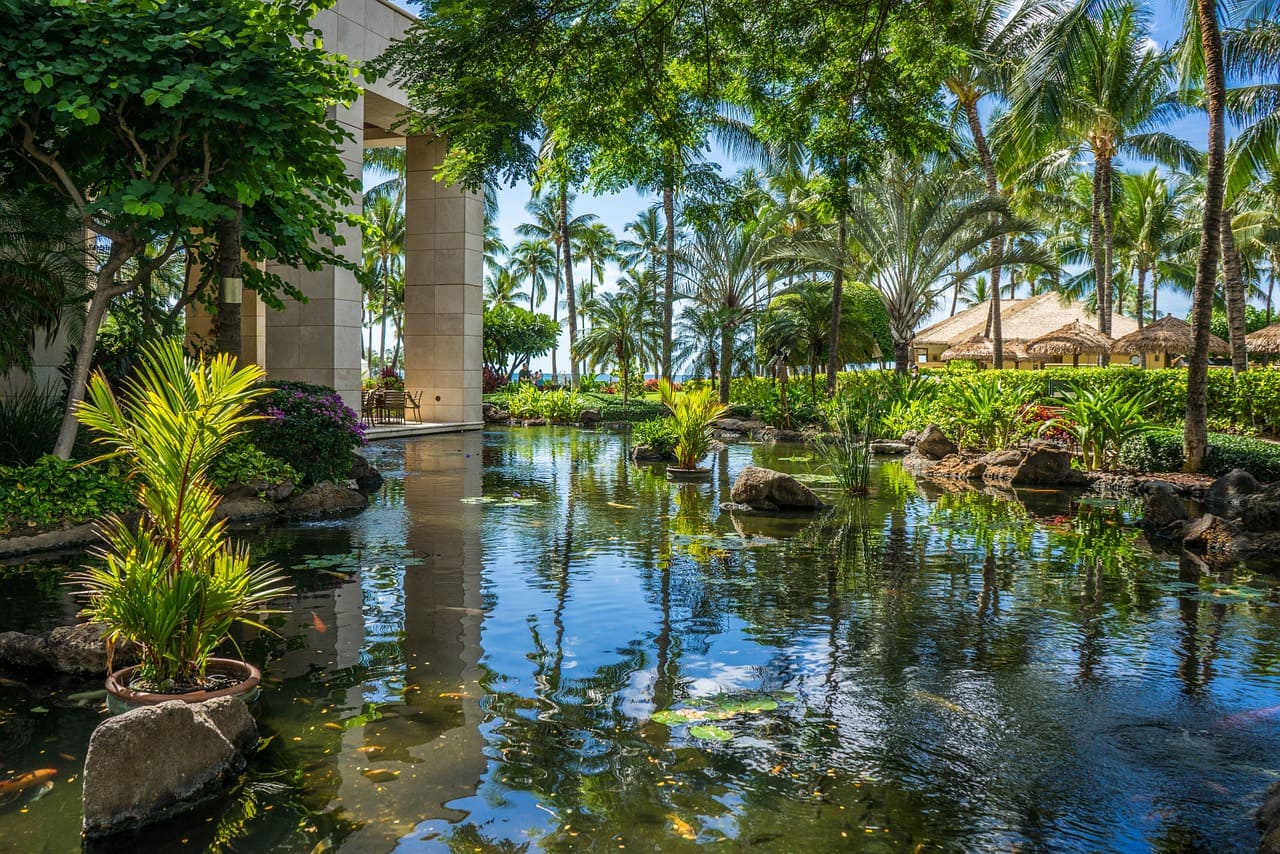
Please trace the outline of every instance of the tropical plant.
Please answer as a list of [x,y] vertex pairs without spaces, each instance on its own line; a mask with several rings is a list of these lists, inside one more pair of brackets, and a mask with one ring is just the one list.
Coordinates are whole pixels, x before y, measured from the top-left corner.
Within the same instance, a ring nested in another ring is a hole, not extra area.
[[200,688],[208,661],[236,623],[266,629],[259,620],[272,599],[289,590],[275,567],[251,568],[248,547],[227,541],[225,520],[214,520],[219,500],[207,475],[222,450],[255,418],[247,408],[266,391],[254,385],[265,373],[254,365],[237,370],[234,359],[221,354],[209,361],[189,363],[176,343],[164,343],[148,348],[125,392],[123,408],[101,373],[91,379],[86,400],[76,411],[81,423],[99,433],[94,441],[110,449],[102,458],[126,458],[137,480],[142,516],[136,529],[114,514],[102,523],[101,565],[88,567],[71,577],[86,601],[85,616],[106,627],[109,645],[126,639],[139,645],[141,661],[137,675],[146,688],[166,693]]
[[303,485],[348,478],[354,457],[353,450],[365,443],[364,430],[357,415],[333,388],[308,383],[276,380],[264,387],[265,393],[255,396],[250,405],[255,417],[248,426],[247,439],[266,454],[287,463],[303,476]]
[[29,385],[23,389],[0,398],[0,466],[24,466],[32,464],[43,455],[50,452],[62,417],[63,405],[59,396],[34,385]]
[[1025,428],[1022,410],[1027,401],[998,378],[993,380],[981,375],[964,378],[945,387],[941,397],[939,409],[944,413],[941,426],[950,431],[962,447],[997,449],[1010,447]]
[[658,455],[665,456],[672,454],[679,438],[675,424],[671,417],[662,417],[639,422],[634,425],[631,436],[636,445],[644,445]]
[[1040,426],[1041,432],[1059,429],[1071,436],[1081,448],[1082,462],[1087,469],[1108,471],[1116,463],[1121,448],[1127,441],[1142,435],[1149,429],[1145,414],[1149,402],[1145,396],[1129,394],[1115,385],[1092,388],[1074,384],[1063,406],[1065,414],[1045,422]]
[[591,329],[578,340],[573,357],[601,367],[612,365],[617,367],[621,375],[624,401],[629,400],[633,369],[638,363],[655,357],[660,326],[653,313],[635,296],[625,293],[605,295],[592,301],[589,312],[594,321]]
[[695,469],[710,450],[712,436],[711,423],[724,413],[726,407],[716,400],[715,391],[709,386],[677,393],[669,380],[663,379],[659,385],[660,400],[671,414],[676,438],[673,450],[677,460],[677,466],[684,469]]
[[818,439],[816,450],[824,465],[836,478],[842,490],[847,494],[854,495],[868,492],[870,483],[871,443],[881,429],[881,413],[883,401],[872,393],[837,397],[827,402],[822,411],[833,434]]

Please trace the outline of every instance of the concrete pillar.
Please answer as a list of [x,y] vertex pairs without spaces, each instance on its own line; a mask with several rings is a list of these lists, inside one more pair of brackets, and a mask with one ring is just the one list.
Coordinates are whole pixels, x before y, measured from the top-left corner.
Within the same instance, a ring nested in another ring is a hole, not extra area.
[[[285,299],[285,310],[265,312],[266,367],[270,378],[305,381],[330,386],[338,391],[349,406],[358,410],[361,377],[360,340],[361,291],[354,272],[327,267],[315,272],[295,269],[269,264],[268,269],[301,289],[308,299],[306,303]],[[362,175],[364,102],[362,97],[350,107],[337,109],[336,120],[355,138],[343,146],[342,154],[349,174],[358,178]],[[339,248],[344,257],[358,263],[361,252],[361,236],[358,228],[343,225],[340,232],[346,242]],[[350,210],[356,213],[361,209],[359,197],[352,199]]]
[[423,421],[480,424],[482,379],[482,282],[484,217],[482,196],[434,180],[434,169],[444,160],[445,140],[411,136],[407,139],[404,364],[406,388],[411,392],[422,391],[421,417]]

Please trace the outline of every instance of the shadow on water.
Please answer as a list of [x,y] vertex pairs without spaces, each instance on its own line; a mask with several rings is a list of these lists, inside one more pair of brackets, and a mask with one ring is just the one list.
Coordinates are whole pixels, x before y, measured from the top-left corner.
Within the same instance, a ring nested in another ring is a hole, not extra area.
[[[288,568],[297,588],[269,633],[238,638],[247,657],[265,663],[267,689],[258,711],[265,742],[239,787],[193,815],[101,849],[293,851],[680,849],[713,842],[778,851],[1011,849],[1220,851],[1256,845],[1248,814],[1272,779],[1280,736],[1280,593],[1271,578],[1247,568],[1156,556],[1133,528],[1134,506],[1060,491],[1008,491],[917,483],[894,462],[876,467],[871,497],[846,501],[826,491],[832,509],[810,517],[772,517],[722,511],[735,473],[749,463],[781,468],[823,487],[816,460],[802,447],[737,445],[714,454],[710,483],[670,484],[657,468],[628,463],[625,439],[602,433],[550,428],[407,440],[370,449],[388,481],[369,511],[356,518],[278,528],[251,537],[256,553]],[[78,769],[101,703],[85,686],[0,681],[0,781],[49,764],[59,772],[53,786],[0,799],[0,838],[25,850],[66,850],[78,845]],[[6,570],[0,630],[53,626],[71,615],[56,565],[29,565]]]

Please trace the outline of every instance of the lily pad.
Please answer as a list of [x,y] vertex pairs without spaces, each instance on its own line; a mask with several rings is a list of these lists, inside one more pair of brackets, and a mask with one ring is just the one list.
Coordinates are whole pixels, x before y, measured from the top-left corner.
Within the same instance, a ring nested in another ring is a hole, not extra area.
[[674,710],[661,710],[656,712],[651,716],[651,720],[657,723],[669,726],[686,723],[690,720],[686,713]]
[[689,732],[692,737],[700,739],[725,742],[734,739],[734,734],[720,727],[712,725],[698,725],[690,728]]

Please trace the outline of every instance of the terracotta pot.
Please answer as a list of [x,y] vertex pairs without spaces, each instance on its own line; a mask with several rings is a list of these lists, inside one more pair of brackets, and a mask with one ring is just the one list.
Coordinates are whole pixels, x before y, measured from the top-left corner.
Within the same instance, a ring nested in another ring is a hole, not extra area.
[[200,690],[183,693],[155,693],[131,689],[129,683],[136,669],[136,665],[113,672],[106,681],[107,703],[110,712],[116,715],[134,708],[175,700],[194,703],[226,696],[241,697],[248,705],[255,701],[260,693],[261,672],[252,664],[234,659],[211,658],[205,672],[230,676],[240,680],[237,684],[221,689],[209,691]]
[[706,467],[684,468],[668,465],[666,469],[666,476],[668,480],[679,482],[697,482],[709,480],[712,473],[712,468]]

